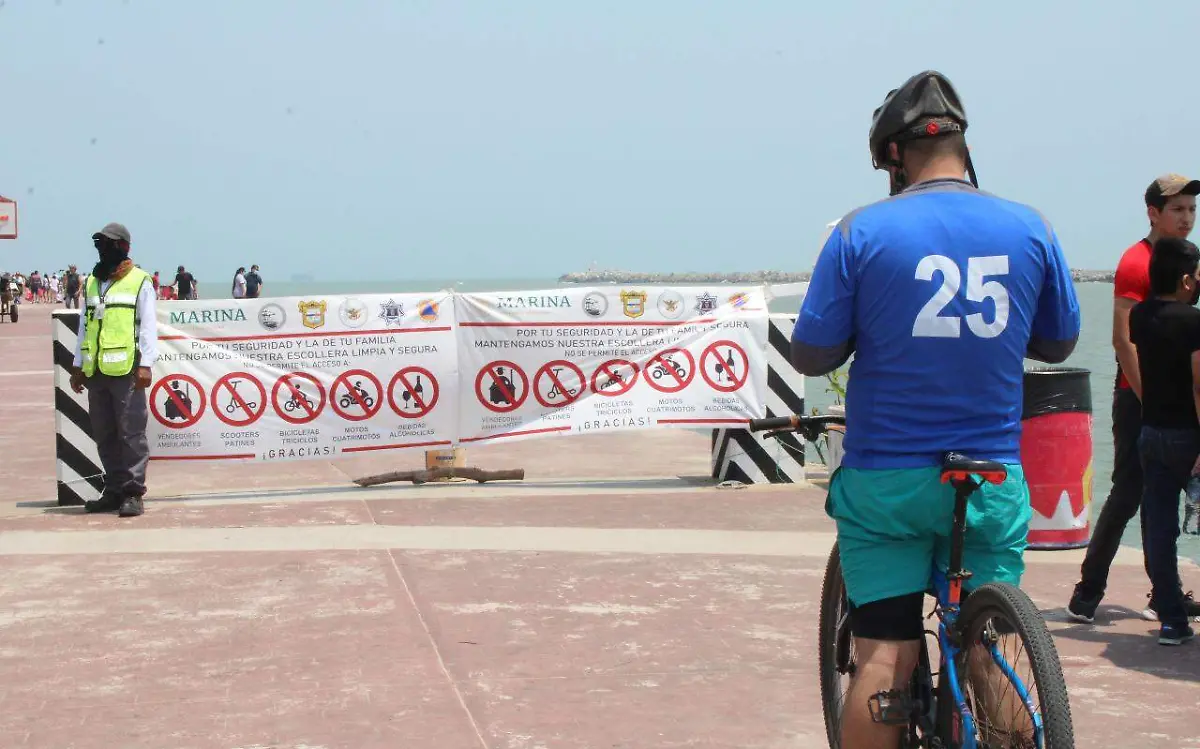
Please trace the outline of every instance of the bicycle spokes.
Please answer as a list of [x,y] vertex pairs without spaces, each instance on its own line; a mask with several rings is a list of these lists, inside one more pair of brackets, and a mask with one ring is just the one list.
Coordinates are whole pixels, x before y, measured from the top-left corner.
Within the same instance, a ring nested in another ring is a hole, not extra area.
[[1011,624],[994,615],[976,633],[963,633],[970,638],[963,641],[962,680],[964,698],[974,717],[981,748],[986,749],[1044,747],[1041,707],[1036,684],[1024,643]]

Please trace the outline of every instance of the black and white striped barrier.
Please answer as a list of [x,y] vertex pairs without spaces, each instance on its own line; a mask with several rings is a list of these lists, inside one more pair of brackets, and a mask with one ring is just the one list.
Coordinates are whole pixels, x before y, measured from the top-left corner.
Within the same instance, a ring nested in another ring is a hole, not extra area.
[[103,488],[100,461],[92,435],[86,394],[75,394],[70,387],[70,372],[75,350],[80,313],[74,310],[62,310],[53,312],[52,329],[54,360],[57,501],[59,505],[79,505],[86,501],[98,499]]
[[[722,428],[712,431],[712,478],[717,481],[735,481],[745,484],[780,483],[797,483],[805,480],[804,441],[793,434],[784,434],[776,438],[764,438],[761,433],[752,433],[747,430]],[[804,413],[804,377],[790,364],[790,340],[797,316],[785,314],[771,314],[766,351],[768,388],[766,404],[766,417]]]

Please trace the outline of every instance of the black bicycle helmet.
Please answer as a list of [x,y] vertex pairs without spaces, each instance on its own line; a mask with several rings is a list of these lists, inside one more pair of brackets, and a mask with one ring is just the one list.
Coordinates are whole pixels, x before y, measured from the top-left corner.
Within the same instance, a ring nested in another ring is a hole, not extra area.
[[954,132],[966,132],[967,120],[961,101],[948,79],[938,71],[926,70],[913,76],[898,88],[891,91],[874,113],[869,135],[869,142],[873,167],[880,170],[888,165],[887,146],[893,142],[902,143],[919,138]]

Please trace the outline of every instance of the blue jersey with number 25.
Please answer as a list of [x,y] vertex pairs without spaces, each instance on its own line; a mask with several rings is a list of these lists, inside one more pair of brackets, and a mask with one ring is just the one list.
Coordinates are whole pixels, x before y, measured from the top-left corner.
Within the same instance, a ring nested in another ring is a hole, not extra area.
[[822,249],[793,333],[794,341],[817,347],[832,347],[851,342],[855,351],[846,393],[847,425],[843,466],[878,470],[938,465],[944,452],[954,450],[982,459],[1019,463],[1024,359],[1031,335],[1045,341],[1070,341],[1078,335],[1081,317],[1070,273],[1053,229],[1035,209],[984,193],[959,180],[937,180],[918,184],[893,197],[852,212],[843,218]]

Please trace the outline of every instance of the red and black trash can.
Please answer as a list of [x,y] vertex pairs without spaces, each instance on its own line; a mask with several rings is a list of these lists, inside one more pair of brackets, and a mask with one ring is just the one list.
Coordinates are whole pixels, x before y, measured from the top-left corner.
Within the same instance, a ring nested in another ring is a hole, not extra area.
[[1028,548],[1045,550],[1081,548],[1088,545],[1093,476],[1093,449],[1092,436],[1093,414],[1089,369],[1068,367],[1031,368],[1024,372],[1021,450],[1021,458],[1031,497],[1032,513],[1027,539]]

